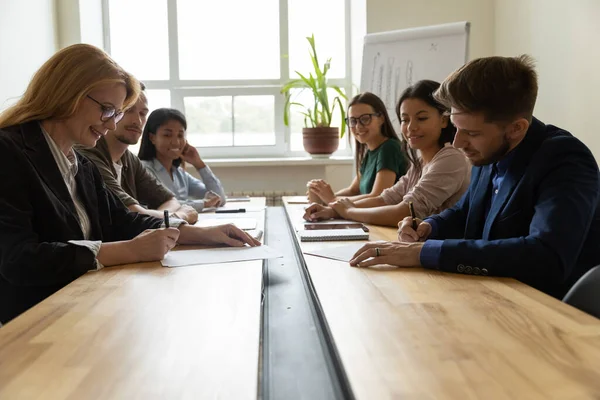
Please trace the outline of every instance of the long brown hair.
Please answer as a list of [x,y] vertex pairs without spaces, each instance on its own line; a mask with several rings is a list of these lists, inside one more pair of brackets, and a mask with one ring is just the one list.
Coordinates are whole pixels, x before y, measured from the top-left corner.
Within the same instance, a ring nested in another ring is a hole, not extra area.
[[13,105],[0,114],[0,128],[6,127],[36,120],[55,119],[63,119],[71,117],[78,109],[82,101],[94,88],[106,84],[123,83],[126,88],[126,97],[123,107],[124,111],[135,104],[141,90],[139,81],[124,70],[101,49],[87,44],[76,44],[67,47],[57,52],[41,66],[32,79],[22,97]]
[[[417,82],[413,85],[405,89],[397,103],[396,108],[396,113],[398,120],[402,121],[401,114],[401,106],[404,101],[408,99],[417,99],[422,101],[434,108],[442,115],[449,115],[450,109],[438,101],[434,96],[435,91],[440,87],[440,83],[432,80],[422,80]],[[416,170],[420,177],[422,172],[422,165],[416,151],[408,146],[406,138],[404,138],[402,149],[411,164]],[[441,130],[440,136],[438,140],[438,145],[440,149],[444,147],[447,142],[453,143],[456,129],[449,119],[447,126]]]
[[[381,127],[381,132],[383,136],[391,139],[401,141],[395,131],[390,119],[384,103],[378,96],[370,92],[365,92],[355,96],[348,104],[348,111],[353,105],[364,104],[371,106],[373,108],[374,112],[379,114],[379,116],[384,118],[384,121]],[[368,149],[366,144],[361,144],[355,138],[355,149],[356,171],[357,176],[359,175],[360,167],[366,154]]]

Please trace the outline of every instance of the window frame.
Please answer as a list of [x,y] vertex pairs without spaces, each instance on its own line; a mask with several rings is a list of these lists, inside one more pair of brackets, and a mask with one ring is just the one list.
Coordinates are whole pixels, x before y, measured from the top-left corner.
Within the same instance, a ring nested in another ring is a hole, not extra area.
[[[165,89],[170,90],[171,107],[184,111],[184,97],[192,97],[242,95],[274,95],[275,135],[276,141],[274,146],[245,146],[199,147],[204,157],[211,158],[279,157],[298,157],[307,155],[306,151],[291,151],[291,128],[283,123],[283,109],[286,98],[280,93],[280,89],[290,78],[288,57],[280,57],[280,79],[224,80],[180,80],[179,75],[179,50],[177,8],[177,0],[166,0],[168,13],[169,80],[143,80],[147,89]],[[344,88],[346,93],[351,94],[355,93],[352,77],[359,75],[352,69],[353,53],[353,33],[351,29],[352,13],[352,3],[358,0],[344,0],[345,8],[344,20],[345,34],[345,77],[338,79],[329,79],[330,83]],[[280,54],[289,54],[288,23],[288,0],[279,0],[279,22]],[[109,0],[102,0],[104,40],[104,48],[107,53],[111,54],[111,45],[109,11]],[[339,150],[333,155],[340,156],[351,155],[352,147],[348,145],[345,149]],[[342,140],[347,140],[348,131]]]

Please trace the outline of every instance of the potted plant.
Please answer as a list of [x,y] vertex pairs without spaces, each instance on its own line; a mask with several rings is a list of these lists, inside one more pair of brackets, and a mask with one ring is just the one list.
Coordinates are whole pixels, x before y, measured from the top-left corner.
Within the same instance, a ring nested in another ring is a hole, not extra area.
[[[301,108],[300,112],[304,117],[304,126],[302,131],[304,148],[310,155],[329,155],[338,149],[339,139],[345,132],[345,107],[341,99],[347,100],[346,96],[339,87],[328,83],[326,75],[330,68],[331,58],[327,59],[322,70],[317,57],[314,34],[306,38],[310,46],[309,52],[314,71],[305,74],[295,71],[299,78],[288,81],[282,88],[280,92],[286,96],[284,111],[284,122],[286,126],[290,126],[290,110],[292,105]],[[299,96],[301,92],[307,90],[311,92],[313,100],[312,104],[302,104],[291,98],[293,89],[300,89],[294,97]],[[341,130],[337,127],[331,127],[332,118],[336,111],[338,107],[342,123]],[[331,90],[336,92],[334,97],[330,100]]]

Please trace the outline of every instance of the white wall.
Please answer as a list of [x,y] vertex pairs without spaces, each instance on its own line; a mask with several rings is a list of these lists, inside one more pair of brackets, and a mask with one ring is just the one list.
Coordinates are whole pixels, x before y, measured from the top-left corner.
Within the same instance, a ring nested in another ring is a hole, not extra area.
[[57,42],[59,48],[63,48],[69,45],[79,43],[80,41],[80,17],[79,0],[56,0]]
[[[339,190],[350,185],[353,174],[352,164],[322,165],[309,165],[308,161],[305,165],[287,165],[283,164],[267,166],[241,166],[237,167],[229,166],[221,166],[207,161],[214,173],[218,176],[227,192],[243,192],[248,193],[253,192],[257,193],[266,192],[284,192],[288,194],[302,194],[306,192],[306,183],[312,179],[324,179],[329,182],[335,191]],[[198,175],[196,171],[188,171],[194,175]]]
[[100,0],[79,0],[80,18],[80,24],[81,42],[84,43],[91,44],[100,48],[104,48],[104,32],[102,14],[103,16],[102,3]]
[[600,134],[595,127],[597,108],[600,102],[600,0],[595,0],[488,0],[367,0],[367,29],[368,33],[466,20],[471,22],[470,48],[470,59],[492,55],[513,56],[526,53],[536,58],[540,87],[535,115],[544,121],[567,129],[589,146],[596,156],[600,160]]
[[55,31],[55,13],[53,0],[0,0],[0,111],[12,104],[22,95],[35,71],[57,50],[57,43]]
[[572,0],[568,2],[561,0],[497,0],[495,6],[495,47],[497,55],[512,56],[525,53],[531,55],[536,59],[540,86],[535,115],[544,121],[567,129],[589,146],[600,161],[600,131],[597,118],[600,99],[600,0]]
[[104,47],[104,43],[102,13],[102,0],[56,0],[57,20],[57,38],[59,48],[63,48],[75,43],[87,43],[102,48]]
[[367,32],[370,33],[455,22],[468,20],[471,24],[469,54],[470,59],[494,55],[494,0],[367,0]]

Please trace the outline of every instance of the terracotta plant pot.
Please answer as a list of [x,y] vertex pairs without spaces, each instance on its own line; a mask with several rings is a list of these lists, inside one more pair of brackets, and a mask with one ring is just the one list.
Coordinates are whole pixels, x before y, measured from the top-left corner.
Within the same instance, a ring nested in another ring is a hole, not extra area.
[[303,136],[303,145],[305,150],[312,155],[330,155],[338,149],[339,143],[339,128],[335,127],[319,127],[315,128],[303,128],[302,132]]

